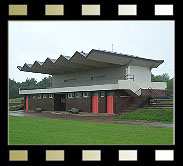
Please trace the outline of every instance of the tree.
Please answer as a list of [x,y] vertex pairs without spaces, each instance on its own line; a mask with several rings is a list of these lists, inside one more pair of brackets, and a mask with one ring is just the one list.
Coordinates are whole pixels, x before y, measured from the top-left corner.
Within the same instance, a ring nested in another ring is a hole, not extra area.
[[37,83],[38,88],[44,88],[51,87],[52,77],[50,76],[48,77],[44,77],[41,81]]
[[169,73],[163,73],[165,74],[154,76],[152,73],[151,77],[151,81],[154,82],[166,82],[167,84],[167,92],[169,97],[173,95],[173,82],[174,78],[170,79],[169,75],[167,74]]
[[9,78],[9,98],[18,98],[22,96],[20,95],[19,94],[19,88],[31,89],[42,88],[46,88],[51,87],[52,77],[50,76],[48,77],[43,78],[40,82],[37,82],[35,78],[32,78],[28,79],[27,77],[26,81],[19,83],[21,82],[17,82],[12,79]]
[[19,93],[17,92],[19,92],[19,88],[16,82],[17,81],[11,80],[13,79],[9,79],[9,98],[16,98],[20,97]]
[[25,82],[22,82],[21,87],[22,88],[35,89],[37,88],[37,82],[35,78],[31,78],[29,79],[27,78]]

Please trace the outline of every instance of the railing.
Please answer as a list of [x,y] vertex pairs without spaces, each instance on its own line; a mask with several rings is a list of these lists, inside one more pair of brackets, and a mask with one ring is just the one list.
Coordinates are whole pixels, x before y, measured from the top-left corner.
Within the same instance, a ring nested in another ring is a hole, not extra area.
[[[128,96],[130,97],[128,98],[124,101],[125,102],[119,105],[120,108],[122,104],[123,104],[122,110],[126,109],[128,106],[138,101],[139,99],[142,95],[142,93],[139,97],[137,94],[137,97]],[[143,95],[143,96],[147,96],[148,99],[150,95],[151,97],[152,93],[153,93],[156,99],[157,97],[156,91],[155,93],[151,87],[149,87],[147,92],[144,94]],[[139,91],[143,89],[141,88],[139,88],[135,93],[135,94]]]
[[[132,79],[134,82],[134,75],[130,74],[126,74],[128,75],[125,75],[124,80],[127,80]],[[129,78],[129,76],[130,76],[130,77]]]
[[155,101],[157,101],[157,93],[150,87],[148,88],[155,97]]
[[142,91],[142,88],[140,88],[135,92],[134,93],[138,96],[136,97],[129,96],[129,98],[128,98],[123,102],[125,103],[121,103],[119,106],[120,108],[122,104],[125,105],[121,108],[123,108],[123,110],[129,106],[129,105],[138,100],[141,95],[139,96],[137,95],[137,91],[138,93],[141,89]]

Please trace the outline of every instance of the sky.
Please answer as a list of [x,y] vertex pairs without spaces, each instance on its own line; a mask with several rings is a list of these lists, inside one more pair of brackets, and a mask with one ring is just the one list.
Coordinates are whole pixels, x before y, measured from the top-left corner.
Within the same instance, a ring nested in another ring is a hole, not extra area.
[[24,81],[28,78],[35,78],[38,82],[43,78],[49,76],[46,74],[42,74],[19,71],[16,66],[22,66],[25,64],[23,63],[32,64],[37,60],[43,62],[47,59],[45,58],[57,59],[61,54],[65,56],[72,56],[77,51],[83,51],[87,53],[92,49],[97,49],[109,51],[112,51],[112,43],[114,52],[127,54],[155,60],[164,60],[164,63],[157,68],[152,69],[152,74],[157,75],[168,73],[171,79],[174,75],[174,21],[9,21],[8,48],[9,56],[9,78],[13,79],[18,82]]

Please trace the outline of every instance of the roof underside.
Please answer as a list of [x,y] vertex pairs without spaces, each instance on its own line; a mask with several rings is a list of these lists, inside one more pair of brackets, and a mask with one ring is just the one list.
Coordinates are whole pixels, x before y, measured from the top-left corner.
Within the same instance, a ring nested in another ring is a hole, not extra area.
[[52,59],[48,58],[43,62],[35,61],[34,64],[24,64],[23,67],[19,66],[16,67],[21,71],[31,72],[36,73],[40,73],[54,75],[59,75],[71,72],[75,72],[85,70],[89,70],[93,68],[103,68],[120,66],[131,65],[137,66],[148,67],[151,69],[156,68],[165,61],[161,60],[155,60],[142,58],[134,56],[105,51],[97,50],[92,49],[88,54],[81,52],[76,51],[74,55],[71,57],[61,55],[58,59]]

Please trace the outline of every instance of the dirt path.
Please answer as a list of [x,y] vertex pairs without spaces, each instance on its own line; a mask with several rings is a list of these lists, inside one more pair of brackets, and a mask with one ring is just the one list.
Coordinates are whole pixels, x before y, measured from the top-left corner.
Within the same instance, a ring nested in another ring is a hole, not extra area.
[[153,126],[158,127],[173,128],[173,124],[169,124],[156,122],[146,122],[128,121],[114,120],[115,115],[104,114],[100,114],[96,115],[89,113],[84,113],[76,115],[72,115],[65,112],[60,113],[47,111],[46,112],[38,113],[33,112],[15,111],[10,111],[9,114],[11,116],[15,116],[30,117],[45,118],[58,119],[73,120],[82,121],[97,122],[104,123],[121,124],[137,125],[142,126]]

